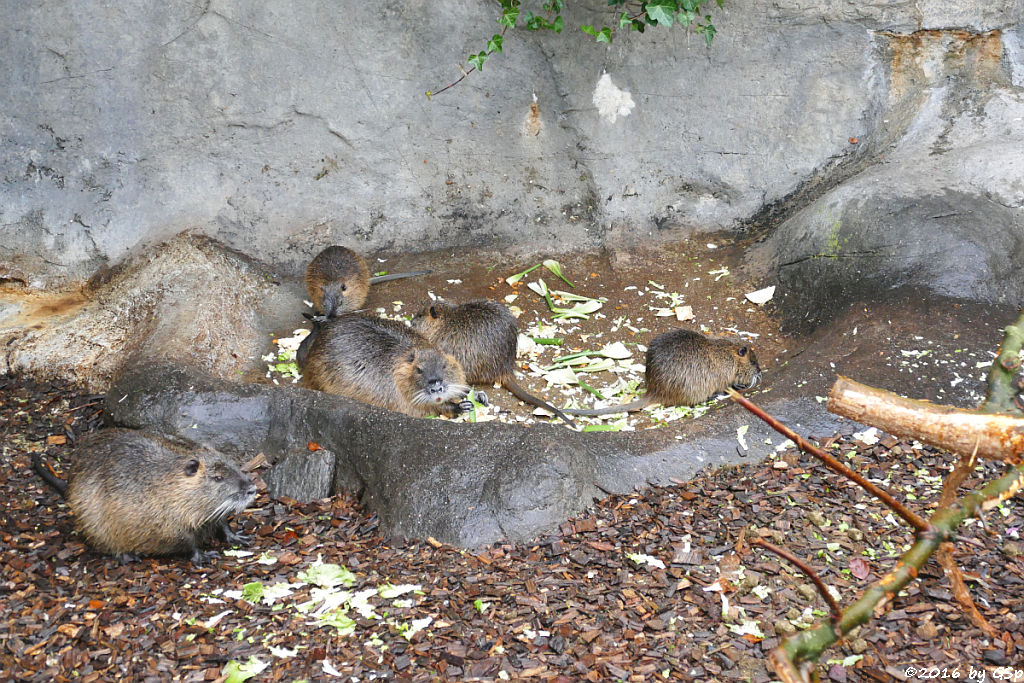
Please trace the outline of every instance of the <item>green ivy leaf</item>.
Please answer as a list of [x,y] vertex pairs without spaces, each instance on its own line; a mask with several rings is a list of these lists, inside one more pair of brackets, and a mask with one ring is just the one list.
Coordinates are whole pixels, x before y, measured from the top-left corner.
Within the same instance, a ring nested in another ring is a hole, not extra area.
[[495,34],[489,42],[488,41],[487,48],[488,52],[502,52],[503,37],[499,34]]
[[469,56],[468,61],[471,64],[479,71],[482,71],[483,64],[486,60],[488,55],[484,52],[480,52],[480,53]]
[[657,0],[654,2],[649,2],[646,6],[646,15],[653,21],[667,27],[671,27],[673,23],[673,15],[678,7],[677,3],[666,0]]
[[619,18],[618,28],[623,28],[632,27],[633,21],[629,17],[627,13],[623,12]]
[[[704,32],[705,41],[707,46],[710,47],[712,43],[714,37],[717,32],[715,28],[712,24],[709,23],[704,26],[703,34]],[[705,19],[710,21],[710,15]]]
[[564,26],[564,22],[563,17],[560,15],[555,18],[555,19],[552,25],[553,30],[559,35],[562,31]]
[[503,11],[502,15],[497,22],[501,25],[512,29],[516,24],[520,11],[517,7],[506,7]]
[[604,27],[599,31],[595,29],[592,25],[581,25],[580,28],[581,31],[595,37],[596,42],[601,42],[610,43],[611,39],[611,31],[609,27]]

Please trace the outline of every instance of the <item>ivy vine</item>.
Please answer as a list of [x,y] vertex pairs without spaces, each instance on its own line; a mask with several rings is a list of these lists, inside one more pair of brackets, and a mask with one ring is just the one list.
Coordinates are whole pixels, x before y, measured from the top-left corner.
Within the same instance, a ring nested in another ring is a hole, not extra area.
[[[704,37],[706,44],[710,46],[717,32],[710,14],[704,13],[703,6],[709,5],[709,0],[608,0],[608,7],[614,7],[618,17],[611,22],[615,26],[587,24],[579,26],[580,31],[593,37],[596,42],[610,43],[616,31],[637,31],[643,33],[649,25],[670,28],[675,24],[691,28]],[[508,30],[519,27],[531,31],[551,31],[561,35],[565,25],[563,16],[564,0],[548,0],[540,4],[541,15],[523,8],[523,0],[499,0],[501,9],[497,22],[502,28],[487,41],[484,49],[477,53],[471,53],[467,59],[472,68],[466,69],[461,66],[462,77],[435,92],[427,91],[428,98],[441,93],[457,84],[474,71],[482,71],[484,63],[495,53],[502,52],[504,39]],[[720,8],[724,0],[713,0]]]

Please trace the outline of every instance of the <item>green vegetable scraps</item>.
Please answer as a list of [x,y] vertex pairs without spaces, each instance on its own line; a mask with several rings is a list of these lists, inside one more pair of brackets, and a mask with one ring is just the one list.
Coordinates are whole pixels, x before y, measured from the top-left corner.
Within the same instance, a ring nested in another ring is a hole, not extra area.
[[552,259],[548,259],[519,273],[510,276],[505,279],[506,283],[511,287],[523,279],[526,275],[540,267],[543,266],[565,282],[571,287],[574,287],[573,283],[567,279],[563,273],[560,263]]

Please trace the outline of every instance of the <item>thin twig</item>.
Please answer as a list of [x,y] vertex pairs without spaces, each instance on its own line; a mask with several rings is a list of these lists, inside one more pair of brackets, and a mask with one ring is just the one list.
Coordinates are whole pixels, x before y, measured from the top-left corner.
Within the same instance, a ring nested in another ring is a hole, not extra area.
[[822,598],[829,606],[833,623],[837,623],[841,617],[841,608],[832,596],[824,583],[812,568],[795,555],[789,551],[774,545],[762,539],[750,540],[750,544],[762,547],[776,554],[791,563],[807,576],[814,584]]
[[[435,92],[433,91],[428,91],[427,94],[428,99],[436,95],[440,94],[453,87],[465,79],[468,75],[477,70],[475,66],[467,70],[462,70],[462,75],[460,78],[441,89]],[[504,26],[500,34],[503,39],[508,29],[508,26]],[[489,57],[496,51],[490,50],[485,53]],[[461,64],[460,65],[460,69],[462,69]]]
[[919,532],[930,530],[930,524],[898,501],[890,494],[858,473],[846,466],[775,419],[758,406],[731,388],[727,390],[731,398],[765,422],[774,429],[794,442],[803,451],[818,459],[831,469],[853,481],[880,500]]
[[102,403],[102,401],[93,401],[95,402],[86,403],[64,411],[65,414],[78,410],[82,408],[98,405]]
[[954,544],[950,542],[943,542],[935,555],[949,582],[955,599],[966,612],[971,622],[991,637],[996,637],[996,631],[978,610],[967,585],[954,557]]

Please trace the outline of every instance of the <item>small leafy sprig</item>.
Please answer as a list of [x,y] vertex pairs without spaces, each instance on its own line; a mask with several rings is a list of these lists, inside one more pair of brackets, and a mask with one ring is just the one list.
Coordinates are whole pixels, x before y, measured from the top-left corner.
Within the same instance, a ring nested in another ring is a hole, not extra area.
[[[597,28],[592,24],[585,24],[578,27],[582,32],[592,36],[596,42],[610,43],[616,30],[633,30],[643,33],[647,26],[661,26],[669,28],[676,24],[694,28],[696,32],[704,37],[706,44],[710,46],[717,32],[710,14],[703,13],[702,5],[706,5],[710,0],[608,0],[608,7],[621,7],[615,28],[604,26]],[[561,35],[565,24],[562,14],[565,0],[548,0],[542,3],[543,14],[535,14],[530,10],[522,11],[523,0],[500,0],[501,14],[497,21],[502,28],[500,33],[495,34],[487,41],[485,49],[477,53],[470,53],[467,60],[471,67],[468,71],[461,66],[462,77],[435,92],[426,91],[428,99],[447,90],[456,85],[474,71],[482,71],[484,63],[496,52],[502,52],[504,37],[509,29],[519,27],[532,31],[549,30]],[[725,0],[714,0],[720,8]]]

